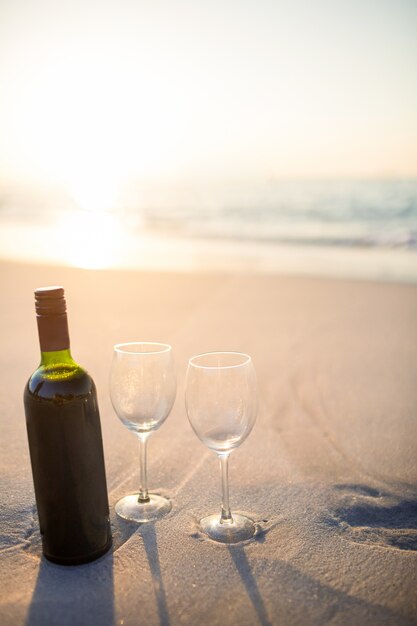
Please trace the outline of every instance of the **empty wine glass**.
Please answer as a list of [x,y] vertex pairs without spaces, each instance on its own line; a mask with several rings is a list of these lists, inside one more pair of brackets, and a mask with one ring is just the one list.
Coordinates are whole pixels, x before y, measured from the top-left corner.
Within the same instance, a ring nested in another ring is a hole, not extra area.
[[213,540],[225,543],[234,543],[252,537],[255,531],[255,523],[249,518],[239,514],[232,515],[229,504],[228,467],[228,457],[233,450],[242,444],[251,432],[256,418],[257,401],[256,378],[251,356],[235,352],[214,352],[198,355],[189,360],[186,379],[186,409],[191,426],[203,444],[218,454],[220,460],[222,483],[222,503],[220,516],[216,514],[203,518],[200,522],[201,530]]
[[170,499],[148,492],[147,477],[147,441],[151,434],[160,427],[171,411],[176,396],[176,382],[171,345],[149,342],[133,342],[115,345],[110,375],[110,397],[116,413],[124,425],[138,436],[140,443],[140,485],[138,493],[126,496],[117,502],[115,509],[119,516],[130,521],[145,522],[159,519],[171,510]]

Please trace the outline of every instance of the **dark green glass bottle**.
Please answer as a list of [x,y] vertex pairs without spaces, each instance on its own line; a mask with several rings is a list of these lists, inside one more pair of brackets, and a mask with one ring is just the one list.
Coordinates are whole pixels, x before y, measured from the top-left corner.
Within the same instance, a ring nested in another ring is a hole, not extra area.
[[24,394],[26,420],[35,492],[44,556],[55,563],[74,565],[94,560],[106,552],[112,543],[100,419],[94,382],[87,372],[74,361],[70,353],[68,327],[63,287],[47,287],[35,290],[35,301],[42,361],[27,383]]

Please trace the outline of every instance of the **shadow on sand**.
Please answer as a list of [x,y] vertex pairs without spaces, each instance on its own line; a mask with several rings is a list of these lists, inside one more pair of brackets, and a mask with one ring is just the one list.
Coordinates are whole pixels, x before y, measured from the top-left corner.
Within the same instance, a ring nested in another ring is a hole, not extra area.
[[[62,566],[51,563],[42,557],[40,561],[37,579],[26,621],[26,626],[46,626],[50,624],[59,624],[59,626],[90,626],[95,623],[104,626],[111,626],[115,623],[114,595],[113,555],[138,529],[138,525],[127,523],[121,520],[114,514],[111,519],[113,539],[113,545],[110,551],[99,559],[88,564],[76,566]],[[31,534],[31,544],[28,550],[33,556],[41,553],[41,542],[38,528]]]
[[143,524],[140,528],[140,532],[143,538],[145,549],[149,564],[150,569],[152,576],[154,590],[159,618],[161,626],[170,626],[170,621],[165,590],[161,570],[158,549],[156,532],[154,524]]
[[112,626],[115,622],[113,565],[113,553],[131,537],[138,530],[142,535],[152,577],[160,626],[171,626],[159,558],[155,525],[151,524],[138,525],[115,519],[112,524],[113,534],[113,550],[96,561],[84,565],[67,567],[53,564],[41,557],[38,575],[26,621],[26,626],[45,626],[51,624],[59,624],[59,626],[90,626],[95,623],[104,626]]
[[258,586],[256,578],[253,574],[243,546],[233,545],[235,546],[228,546],[228,548],[239,575],[245,587],[248,596],[257,614],[261,626],[271,626],[271,623],[268,617],[264,602]]
[[37,579],[26,621],[26,626],[45,626],[51,624],[59,624],[59,626],[89,626],[94,623],[103,626],[110,626],[114,624],[115,617],[114,612],[113,553],[109,552],[98,561],[84,565],[74,566],[66,566],[56,565],[42,558],[40,562]]

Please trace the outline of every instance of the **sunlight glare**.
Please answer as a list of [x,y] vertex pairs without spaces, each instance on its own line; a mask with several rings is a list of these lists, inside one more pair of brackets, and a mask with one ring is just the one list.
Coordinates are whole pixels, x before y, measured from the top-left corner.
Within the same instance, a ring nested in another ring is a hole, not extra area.
[[123,233],[120,223],[116,216],[108,212],[98,211],[76,211],[62,217],[57,227],[58,235],[62,243],[61,260],[72,266],[88,269],[102,269],[119,265],[122,260],[122,249]]
[[79,208],[88,211],[98,212],[104,210],[114,209],[118,206],[120,195],[120,182],[117,177],[103,171],[100,173],[93,173],[88,170],[84,172],[82,171],[75,175],[68,181],[67,186],[71,196]]
[[[111,184],[116,187],[134,174],[144,176],[162,175],[173,170],[182,162],[184,142],[183,128],[186,124],[187,116],[186,108],[172,98],[176,88],[167,81],[158,80],[144,68],[138,69],[133,62],[124,63],[115,56],[107,65],[98,53],[85,58],[84,52],[63,44],[54,58],[45,58],[36,69],[36,78],[30,92],[31,107],[27,107],[27,100],[22,97],[21,108],[18,112],[21,122],[21,132],[25,139],[25,153],[29,159],[27,165],[42,178],[64,183],[70,192],[80,199],[80,206],[90,209],[101,202],[102,195],[108,193],[99,186]],[[95,181],[87,188],[87,178]],[[169,110],[165,105],[171,95]],[[93,183],[97,191],[92,194]],[[106,199],[106,206],[110,206],[110,201]]]

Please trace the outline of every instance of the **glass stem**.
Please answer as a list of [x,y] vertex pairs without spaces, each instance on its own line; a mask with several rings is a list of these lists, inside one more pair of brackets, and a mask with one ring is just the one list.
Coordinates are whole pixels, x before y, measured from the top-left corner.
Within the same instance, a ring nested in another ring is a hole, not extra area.
[[143,436],[139,436],[140,444],[140,482],[138,502],[141,503],[146,503],[150,501],[148,492],[147,473],[147,444],[148,436],[147,435]]
[[228,467],[229,452],[225,454],[221,454],[219,455],[221,470],[222,494],[222,500],[221,513],[220,524],[228,524],[233,523],[232,515],[230,510],[229,499]]

